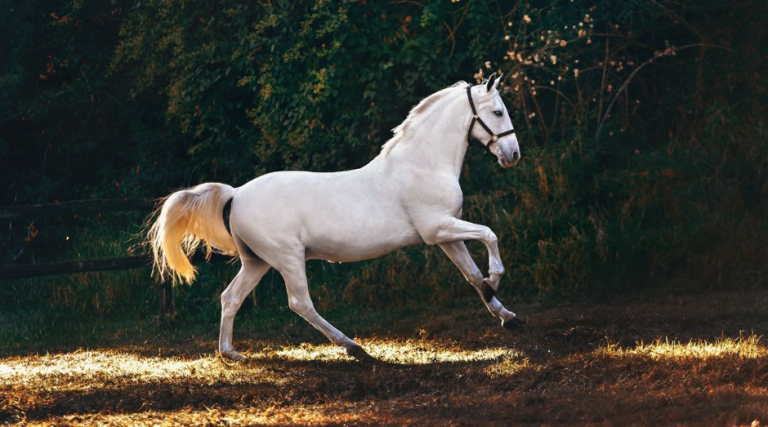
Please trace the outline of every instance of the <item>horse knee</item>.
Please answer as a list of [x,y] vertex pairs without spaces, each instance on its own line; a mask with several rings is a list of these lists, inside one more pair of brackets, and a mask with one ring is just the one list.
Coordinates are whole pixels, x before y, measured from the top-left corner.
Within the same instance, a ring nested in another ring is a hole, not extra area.
[[498,243],[498,238],[494,232],[489,228],[487,228],[484,231],[485,236],[484,236],[486,241],[490,244],[493,245],[497,245]]

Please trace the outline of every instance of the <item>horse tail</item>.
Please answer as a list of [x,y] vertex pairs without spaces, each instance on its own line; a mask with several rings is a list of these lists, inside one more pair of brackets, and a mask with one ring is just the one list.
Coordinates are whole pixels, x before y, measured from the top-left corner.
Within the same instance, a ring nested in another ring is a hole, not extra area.
[[152,217],[157,219],[151,225],[148,232],[148,238],[154,257],[153,269],[162,279],[169,275],[174,282],[180,281],[190,283],[195,279],[196,270],[188,258],[202,242],[208,257],[212,251],[235,256],[237,252],[235,243],[224,222],[223,208],[233,197],[235,189],[229,185],[218,183],[205,183],[191,188],[174,192],[163,200],[161,206]]

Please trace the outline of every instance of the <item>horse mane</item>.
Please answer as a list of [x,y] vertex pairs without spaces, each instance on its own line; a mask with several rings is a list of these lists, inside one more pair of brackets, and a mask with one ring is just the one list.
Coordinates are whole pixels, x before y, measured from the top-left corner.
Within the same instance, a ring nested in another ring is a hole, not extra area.
[[399,125],[392,130],[394,135],[382,147],[380,156],[386,156],[399,141],[403,138],[409,127],[418,117],[443,98],[454,89],[458,87],[464,88],[469,84],[463,81],[459,81],[453,85],[439,91],[425,98],[411,109],[406,119]]

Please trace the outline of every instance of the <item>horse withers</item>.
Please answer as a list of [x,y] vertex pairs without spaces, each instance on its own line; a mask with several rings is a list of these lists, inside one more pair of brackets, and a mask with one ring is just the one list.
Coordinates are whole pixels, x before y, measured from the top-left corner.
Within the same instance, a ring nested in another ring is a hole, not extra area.
[[[321,317],[312,305],[305,270],[306,261],[312,259],[346,262],[375,258],[406,246],[420,244],[439,245],[479,293],[490,312],[508,329],[525,323],[501,304],[495,296],[504,269],[499,253],[497,237],[489,227],[461,220],[463,196],[459,183],[460,172],[468,146],[474,139],[494,154],[502,167],[515,166],[520,158],[520,149],[511,121],[498,90],[499,80],[493,74],[484,84],[473,86],[462,81],[427,97],[411,110],[406,120],[394,129],[394,135],[371,162],[359,169],[334,173],[276,172],[259,177],[238,188],[219,183],[207,183],[173,193],[165,199],[149,232],[156,268],[160,275],[189,283],[195,278],[195,269],[187,258],[201,243],[209,250],[240,257],[241,270],[221,295],[222,313],[219,342],[220,355],[233,360],[246,359],[232,347],[233,320],[243,301],[270,268],[276,268],[284,279],[290,308],[310,323],[334,343],[345,348],[349,354],[359,359],[369,357],[361,347]],[[485,279],[465,246],[465,240],[480,240],[489,252],[489,275]],[[231,202],[229,231],[224,223],[223,210]]]

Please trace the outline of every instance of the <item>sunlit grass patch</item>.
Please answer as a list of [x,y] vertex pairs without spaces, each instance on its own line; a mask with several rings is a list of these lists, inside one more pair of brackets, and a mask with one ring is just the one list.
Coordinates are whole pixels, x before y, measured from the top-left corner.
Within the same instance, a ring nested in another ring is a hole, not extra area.
[[670,358],[696,358],[700,359],[730,355],[750,359],[755,359],[768,356],[768,348],[761,344],[759,336],[753,334],[736,338],[724,338],[713,341],[699,340],[693,340],[686,343],[660,338],[651,343],[640,342],[633,348],[624,348],[616,344],[609,344],[595,350],[595,354],[612,357],[645,356],[655,359]]
[[[0,360],[0,385],[10,386],[25,384],[31,387],[55,387],[60,390],[75,390],[93,387],[113,388],[127,383],[145,384],[193,381],[199,384],[209,384],[218,382],[237,383],[257,380],[278,383],[286,378],[276,378],[265,368],[278,361],[353,362],[343,349],[332,344],[314,345],[305,343],[298,346],[288,346],[276,349],[269,347],[247,354],[252,363],[234,364],[223,362],[213,354],[188,358],[147,356],[117,349],[79,351],[48,355],[17,356]],[[474,350],[438,346],[434,343],[407,340],[401,341],[368,340],[361,343],[373,357],[386,362],[405,365],[421,365],[433,363],[453,363],[487,361],[517,357],[517,352],[507,348],[486,348]]]
[[373,357],[392,363],[420,365],[434,363],[460,363],[495,360],[504,357],[512,357],[518,355],[517,351],[508,348],[496,347],[469,350],[458,348],[437,347],[434,342],[429,342],[406,340],[404,341],[364,341],[362,344]]
[[[193,380],[202,384],[218,381],[236,382],[241,379],[242,373],[230,370],[213,355],[188,359],[173,357],[149,357],[116,350],[90,350],[50,355],[14,357],[0,361],[0,385],[12,385],[25,384],[31,387],[47,387],[54,386],[61,390],[74,390],[96,386],[107,387],[128,383],[149,383]],[[250,365],[249,370],[259,369]]]
[[80,351],[69,353],[31,357],[21,357],[9,359],[0,363],[0,376],[4,379],[15,379],[24,380],[34,377],[50,375],[89,376],[97,372],[108,372],[112,375],[129,374],[141,375],[145,378],[167,377],[171,375],[188,374],[197,361],[163,358],[145,357],[108,350],[110,351]]
[[327,362],[350,361],[355,360],[348,356],[343,348],[330,344],[314,345],[303,343],[297,347],[287,346],[278,349],[266,348],[260,352],[248,353],[247,357],[252,360],[260,360],[274,358],[301,361],[320,361]]
[[[370,355],[377,359],[390,363],[409,365],[420,365],[434,363],[453,363],[495,360],[504,357],[512,357],[518,355],[515,350],[499,347],[470,350],[438,347],[433,343],[426,343],[421,341],[367,340],[360,343]],[[256,359],[273,356],[292,360],[309,361],[350,361],[355,360],[346,354],[345,350],[332,344],[314,345],[304,343],[297,347],[287,347],[277,350],[266,350],[261,353],[256,353],[249,356]]]

